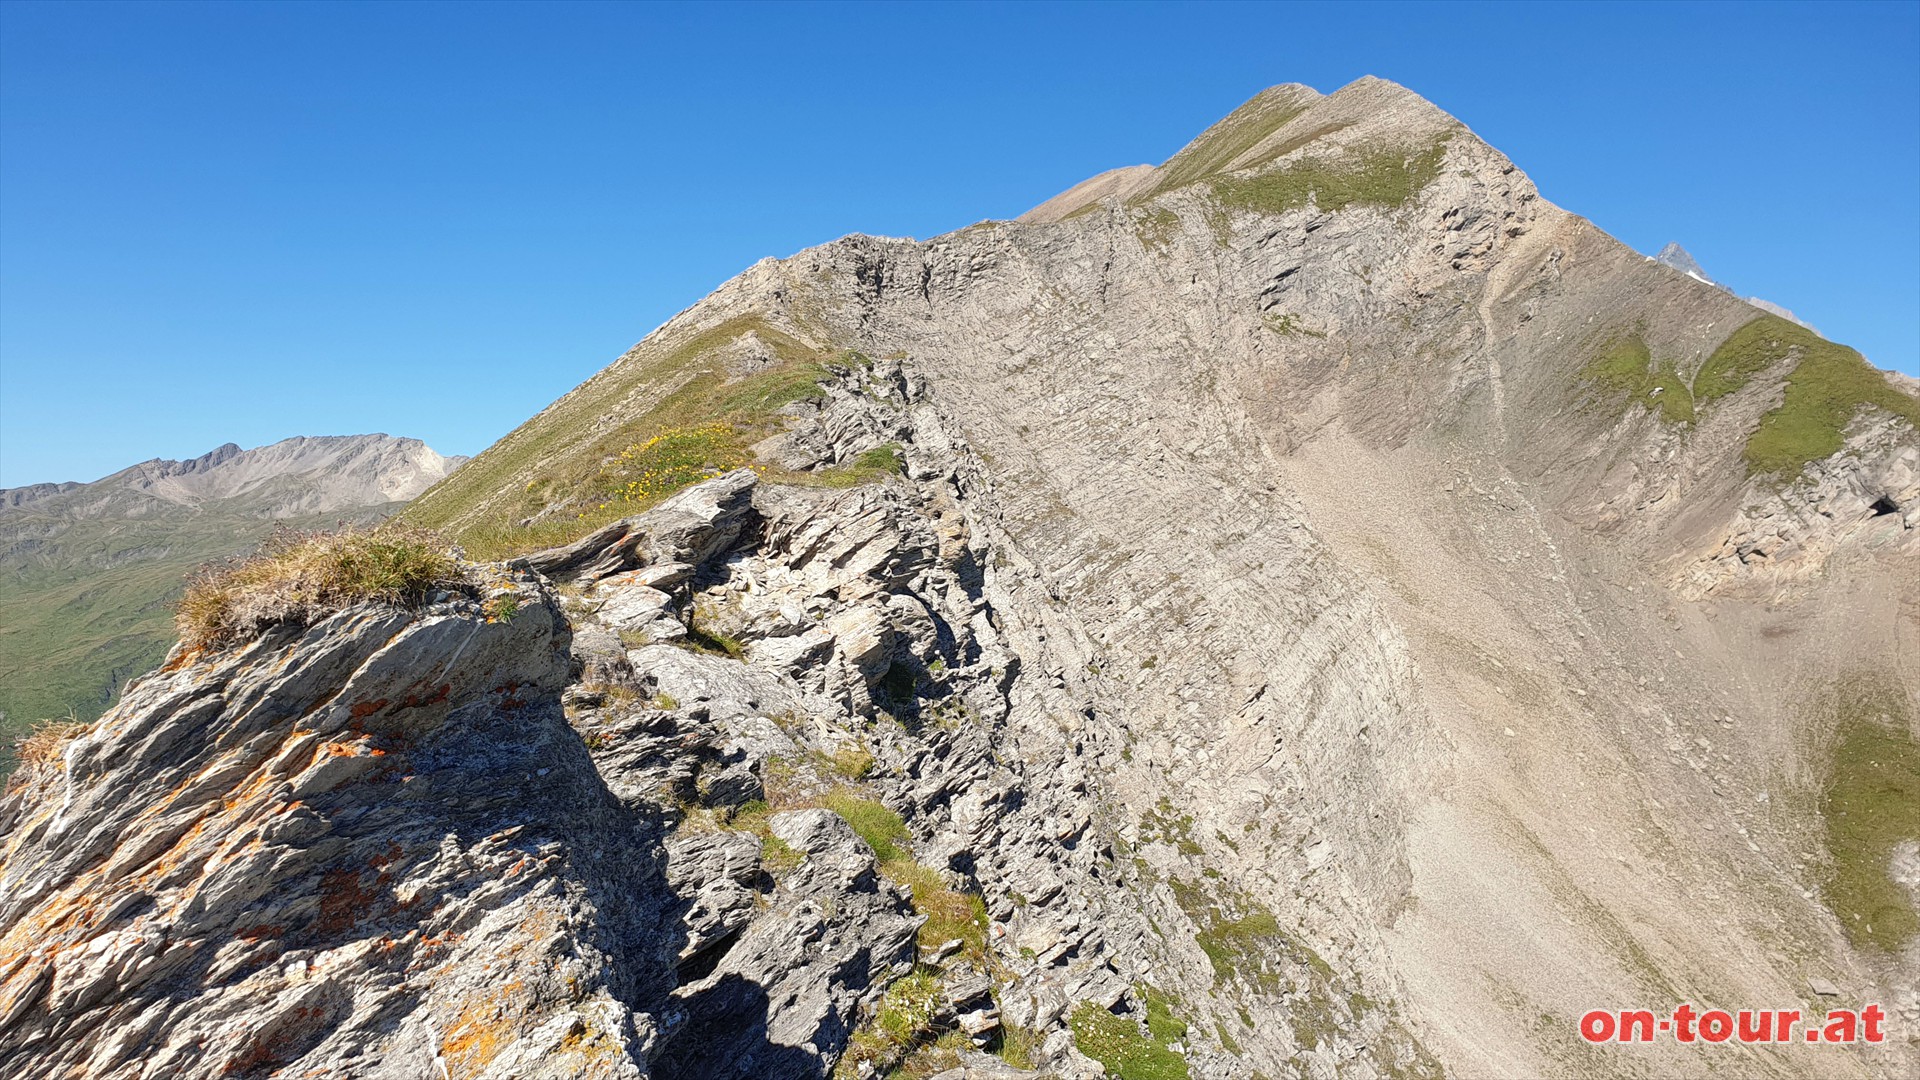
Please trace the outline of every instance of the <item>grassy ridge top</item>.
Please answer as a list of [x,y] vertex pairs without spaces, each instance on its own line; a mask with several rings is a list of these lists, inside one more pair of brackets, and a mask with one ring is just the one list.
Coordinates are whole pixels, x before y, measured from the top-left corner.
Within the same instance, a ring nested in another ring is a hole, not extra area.
[[1410,148],[1383,145],[1350,150],[1337,157],[1308,157],[1250,177],[1226,176],[1212,181],[1216,196],[1227,206],[1268,214],[1282,213],[1312,204],[1324,211],[1340,211],[1357,204],[1396,208],[1406,203],[1438,177],[1451,132],[1430,137],[1424,144]]
[[1654,359],[1641,327],[1609,339],[1581,372],[1582,379],[1606,392],[1622,412],[1639,402],[1669,424],[1691,424],[1697,412],[1749,386],[1762,374],[1787,364],[1782,402],[1764,415],[1748,436],[1742,454],[1749,476],[1771,475],[1791,479],[1809,463],[1827,458],[1843,448],[1846,430],[1863,409],[1876,409],[1898,417],[1920,431],[1920,402],[1897,389],[1855,350],[1829,341],[1803,326],[1769,313],[1750,320],[1729,335],[1686,381],[1673,359]]
[[1791,478],[1807,465],[1840,451],[1847,427],[1862,409],[1874,408],[1893,414],[1920,431],[1920,402],[1896,389],[1854,349],[1830,342],[1804,327],[1769,313],[1748,322],[1728,336],[1701,367],[1693,382],[1693,396],[1701,405],[1733,393],[1776,364],[1792,362],[1782,403],[1764,416],[1749,437],[1743,454],[1750,475],[1771,474]]

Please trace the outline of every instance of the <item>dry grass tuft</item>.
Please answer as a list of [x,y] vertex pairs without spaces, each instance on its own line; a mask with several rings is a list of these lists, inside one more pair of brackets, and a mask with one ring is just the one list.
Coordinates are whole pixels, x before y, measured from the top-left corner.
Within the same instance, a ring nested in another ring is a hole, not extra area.
[[67,718],[45,719],[36,722],[28,734],[15,739],[13,745],[13,771],[7,778],[6,790],[10,792],[35,773],[44,768],[57,768],[61,766],[66,744],[74,738],[91,730],[93,723],[79,720],[70,714]]
[[249,637],[276,623],[305,623],[356,602],[375,602],[406,606],[421,605],[436,588],[465,586],[471,582],[461,563],[437,534],[425,528],[390,526],[319,533],[279,530],[254,555],[204,568],[191,579],[176,609],[176,625],[183,642],[192,647],[214,647]]
[[15,740],[15,758],[21,767],[58,763],[67,742],[91,729],[92,723],[70,718],[41,720],[35,724],[29,734]]

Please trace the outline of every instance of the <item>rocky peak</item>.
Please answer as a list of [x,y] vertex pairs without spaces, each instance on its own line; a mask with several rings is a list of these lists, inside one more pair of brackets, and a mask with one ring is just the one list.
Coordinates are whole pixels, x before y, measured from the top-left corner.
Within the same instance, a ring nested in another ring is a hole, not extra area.
[[1283,171],[1287,164],[1345,153],[1353,148],[1411,148],[1435,136],[1462,128],[1458,122],[1419,96],[1394,83],[1368,75],[1327,96],[1299,84],[1283,84],[1261,92],[1200,135],[1159,166],[1134,166],[1103,173],[1079,184],[1020,216],[1020,222],[1041,223],[1063,221],[1106,199],[1139,204],[1162,194],[1236,173]]
[[1711,279],[1688,252],[1676,242],[1670,242],[1653,258],[1659,262],[1678,270],[1703,283],[1721,287],[1718,283]]

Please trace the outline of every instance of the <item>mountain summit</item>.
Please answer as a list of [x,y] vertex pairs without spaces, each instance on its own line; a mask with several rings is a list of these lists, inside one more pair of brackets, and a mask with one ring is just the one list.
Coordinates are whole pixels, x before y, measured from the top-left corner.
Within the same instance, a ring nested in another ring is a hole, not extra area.
[[1708,276],[1691,255],[1676,242],[1670,242],[1653,258],[1657,261],[1680,271],[1704,283],[1724,288]]
[[1912,1075],[1914,1043],[1587,1043],[1587,1010],[1886,1005],[1890,1031],[1920,1025],[1912,861],[1920,836],[1913,641],[1920,639],[1920,401],[1848,349],[1646,257],[1547,201],[1510,160],[1406,88],[1371,78],[1326,95],[1293,85],[1262,92],[1165,162],[1096,176],[1028,212],[924,241],[853,236],[748,268],[411,503],[404,516],[491,560],[387,602],[256,601],[255,631],[227,642],[190,638],[92,729],[45,740],[1,807],[0,1059],[22,1075],[783,1078],[853,1076],[1209,1078]]

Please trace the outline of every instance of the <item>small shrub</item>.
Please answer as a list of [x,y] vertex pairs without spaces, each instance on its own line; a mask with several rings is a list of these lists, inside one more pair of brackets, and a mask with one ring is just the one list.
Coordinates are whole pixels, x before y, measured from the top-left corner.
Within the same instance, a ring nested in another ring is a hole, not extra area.
[[183,642],[192,647],[214,647],[247,637],[276,623],[305,623],[354,603],[370,602],[419,607],[436,588],[471,586],[467,572],[435,532],[413,527],[388,526],[365,530],[351,529],[329,534],[279,530],[252,556],[205,568],[190,579],[176,610],[176,624]]
[[509,623],[519,611],[518,597],[511,593],[502,593],[491,597],[483,604],[483,611],[489,622]]

